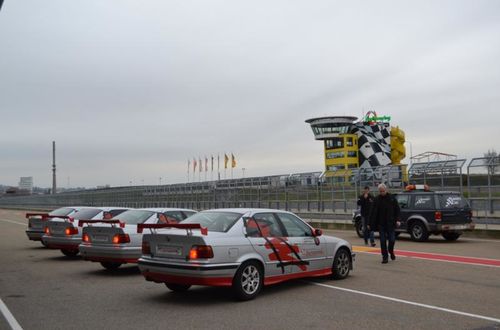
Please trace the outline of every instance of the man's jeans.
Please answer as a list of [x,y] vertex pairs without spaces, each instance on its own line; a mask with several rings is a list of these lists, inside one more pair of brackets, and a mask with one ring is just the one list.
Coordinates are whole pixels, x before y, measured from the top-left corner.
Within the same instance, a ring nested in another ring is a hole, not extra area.
[[374,231],[372,230],[368,230],[367,227],[368,223],[368,219],[362,216],[361,218],[362,218],[363,229],[364,239],[365,243],[368,243],[368,238],[370,239],[370,243],[374,243]]
[[[383,258],[384,259],[388,259],[388,253],[394,254],[395,237],[395,231],[393,230],[388,229],[384,228],[380,228],[380,239],[381,251]],[[389,241],[388,248],[387,245],[387,241]]]

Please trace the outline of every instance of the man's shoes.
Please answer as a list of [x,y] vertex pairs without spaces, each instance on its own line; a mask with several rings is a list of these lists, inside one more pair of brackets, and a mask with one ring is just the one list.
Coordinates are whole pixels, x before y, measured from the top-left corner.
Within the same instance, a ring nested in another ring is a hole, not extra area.
[[388,263],[388,259],[386,258],[384,258],[381,263],[383,264],[387,264]]
[[395,254],[394,253],[390,253],[390,256],[391,260],[395,260],[396,258]]
[[375,242],[371,242],[371,247],[375,247],[376,245],[376,243]]

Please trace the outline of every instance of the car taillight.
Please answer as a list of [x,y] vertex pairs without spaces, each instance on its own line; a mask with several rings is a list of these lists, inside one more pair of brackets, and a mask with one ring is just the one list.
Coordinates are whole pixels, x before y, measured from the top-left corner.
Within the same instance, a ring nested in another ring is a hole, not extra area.
[[435,214],[435,221],[441,221],[442,219],[442,213],[438,211],[436,211]]
[[51,235],[51,234],[50,230],[48,226],[47,225],[44,229],[45,234],[47,235]]
[[77,235],[78,233],[78,228],[74,227],[67,227],[65,230],[65,234],[69,236],[72,235]]
[[117,244],[130,243],[130,238],[128,234],[117,234],[113,236],[112,241],[113,244]]
[[90,242],[90,236],[86,233],[85,232],[82,236],[82,241],[84,242],[88,242],[86,243]]
[[146,255],[150,255],[151,253],[150,245],[149,242],[145,241],[143,241],[142,244],[142,254]]
[[189,254],[189,258],[190,260],[197,259],[202,259],[213,258],[214,256],[213,251],[211,246],[205,245],[194,245],[190,250]]

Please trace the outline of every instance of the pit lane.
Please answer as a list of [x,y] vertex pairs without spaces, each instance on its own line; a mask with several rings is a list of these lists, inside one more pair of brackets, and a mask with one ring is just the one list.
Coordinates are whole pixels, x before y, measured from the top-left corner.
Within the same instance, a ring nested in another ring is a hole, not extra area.
[[[65,257],[57,250],[46,250],[40,243],[29,241],[25,235],[26,223],[23,211],[0,210],[0,297],[23,329],[156,328],[230,329],[239,328],[301,329],[305,328],[374,329],[385,327],[408,328],[478,329],[500,327],[500,268],[399,256],[397,260],[386,265],[380,263],[380,255],[367,252],[357,252],[354,270],[344,282],[327,279],[297,280],[265,288],[255,300],[247,302],[235,302],[229,289],[194,287],[185,293],[172,293],[163,285],[146,282],[135,266],[126,266],[112,272],[106,271],[99,264]],[[425,243],[416,243],[403,236],[396,242],[396,248],[408,251],[500,260],[500,241],[463,238],[451,243],[437,237]],[[363,247],[362,241],[352,231],[324,231],[349,240],[354,246]],[[7,322],[1,316],[0,327],[4,327]]]

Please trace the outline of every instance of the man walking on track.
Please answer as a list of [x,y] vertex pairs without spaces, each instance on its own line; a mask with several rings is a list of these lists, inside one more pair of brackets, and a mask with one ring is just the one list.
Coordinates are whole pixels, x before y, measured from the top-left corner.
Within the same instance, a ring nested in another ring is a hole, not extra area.
[[388,193],[386,185],[382,183],[378,186],[379,194],[374,200],[370,215],[370,230],[378,231],[380,235],[380,241],[382,257],[382,263],[388,263],[388,257],[390,253],[391,260],[397,259],[394,253],[395,237],[395,228],[400,226],[399,218],[400,216],[400,209],[397,200],[392,194]]
[[360,208],[360,212],[362,223],[363,233],[365,245],[368,245],[368,238],[370,239],[370,243],[373,248],[376,245],[374,239],[374,235],[373,231],[369,229],[369,220],[370,211],[373,201],[373,197],[370,191],[368,186],[365,186],[364,189],[363,194],[360,195],[358,199],[357,204]]

